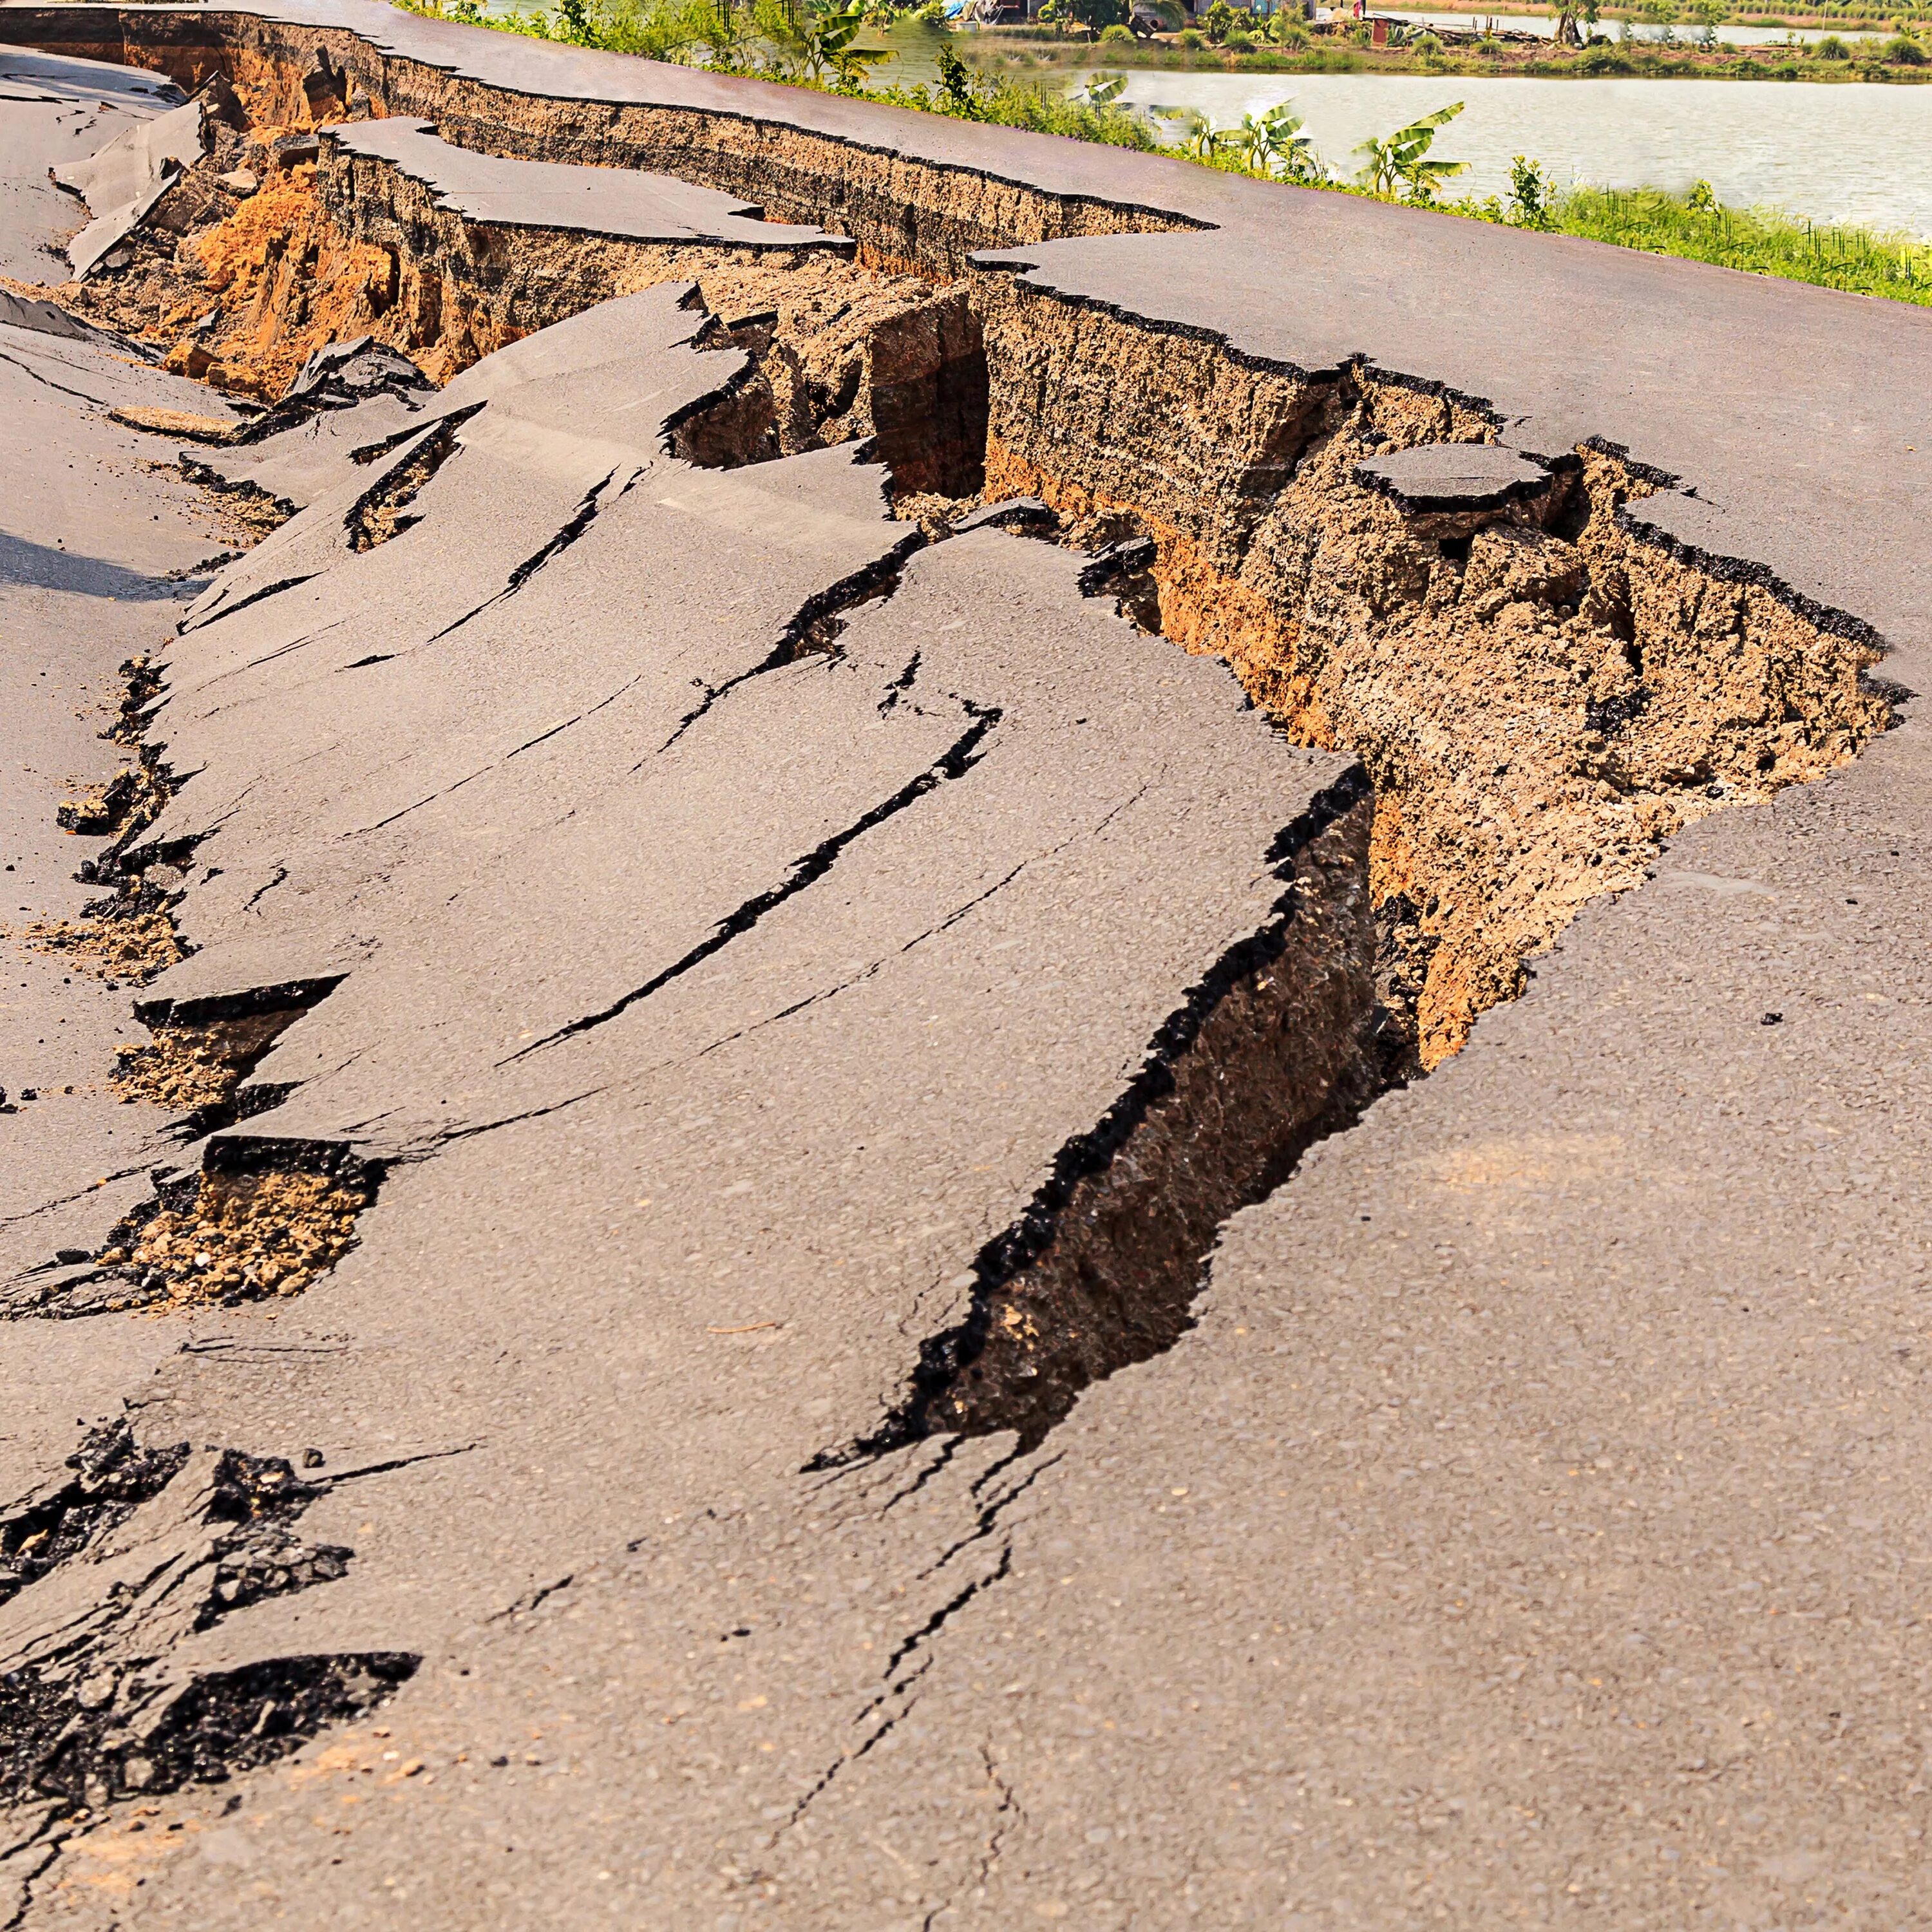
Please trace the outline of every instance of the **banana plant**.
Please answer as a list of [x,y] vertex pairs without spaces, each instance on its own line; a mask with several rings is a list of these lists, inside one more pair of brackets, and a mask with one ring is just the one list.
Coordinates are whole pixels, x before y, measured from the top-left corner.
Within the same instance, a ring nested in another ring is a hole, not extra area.
[[842,87],[854,89],[862,86],[872,66],[892,58],[890,48],[860,48],[853,44],[866,22],[866,0],[848,0],[848,4],[837,11],[821,14],[819,22],[827,61]]
[[1083,86],[1072,92],[1069,98],[1083,105],[1096,107],[1107,106],[1118,102],[1129,83],[1126,74],[1099,71],[1089,76]]
[[1238,128],[1231,131],[1226,139],[1251,172],[1297,181],[1319,178],[1323,170],[1308,137],[1302,133],[1304,118],[1293,112],[1292,102],[1285,101],[1258,116],[1246,115]]
[[1371,136],[1354,152],[1364,158],[1357,179],[1377,196],[1392,199],[1399,188],[1406,189],[1407,200],[1418,205],[1429,206],[1442,182],[1466,171],[1469,164],[1430,158],[1429,152],[1438,130],[1462,112],[1464,104],[1457,101],[1395,130],[1384,140]]
[[1228,136],[1215,128],[1210,120],[1197,108],[1178,110],[1156,107],[1150,112],[1162,118],[1178,119],[1182,133],[1181,150],[1197,160],[1214,161],[1228,145]]
[[890,50],[861,49],[853,44],[866,24],[865,0],[850,0],[842,8],[800,8],[797,18],[797,63],[804,76],[815,85],[823,85],[829,72],[842,87],[857,86],[872,64],[890,57]]

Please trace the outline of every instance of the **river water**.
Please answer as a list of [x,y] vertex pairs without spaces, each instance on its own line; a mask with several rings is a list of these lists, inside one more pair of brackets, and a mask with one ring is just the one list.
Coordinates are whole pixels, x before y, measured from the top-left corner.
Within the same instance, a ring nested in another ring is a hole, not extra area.
[[1135,72],[1123,98],[1129,104],[1195,108],[1222,126],[1292,98],[1319,153],[1339,172],[1352,172],[1352,150],[1360,142],[1459,99],[1466,111],[1436,136],[1434,154],[1472,164],[1448,191],[1506,194],[1514,154],[1538,159],[1556,183],[1684,189],[1702,178],[1729,206],[1770,206],[1822,221],[1846,221],[1932,238],[1932,86],[1628,79],[1574,80]]

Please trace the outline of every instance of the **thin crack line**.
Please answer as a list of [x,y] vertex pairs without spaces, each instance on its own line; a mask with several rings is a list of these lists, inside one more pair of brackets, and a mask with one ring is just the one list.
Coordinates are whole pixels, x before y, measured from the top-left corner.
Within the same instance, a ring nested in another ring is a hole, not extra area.
[[[771,651],[761,662],[715,687],[706,686],[700,704],[685,716],[654,755],[662,755],[705,716],[716,702],[743,683],[789,664],[809,654],[806,644],[813,627],[829,623],[839,626],[825,641],[829,643],[842,631],[844,613],[891,596],[898,587],[899,574],[907,561],[927,543],[923,532],[915,527],[882,555],[813,595],[797,610]],[[644,768],[641,760],[632,772]]]
[[706,1045],[694,1058],[703,1058],[767,1026],[782,1022],[814,1004],[832,998],[874,976],[892,958],[902,957],[928,940],[950,929],[1017,878],[1028,866],[1053,859],[1081,838],[1096,836],[1108,824],[1145,795],[1149,786],[1145,784],[1108,811],[1091,826],[1018,863],[999,880],[955,909],[946,918],[903,944],[895,954],[884,956],[849,979],[812,993],[774,1013]]
[[[68,1195],[44,1202],[18,1214],[0,1216],[0,1226],[12,1226],[83,1198],[88,1193],[97,1191],[101,1183],[96,1182]],[[110,1183],[148,1172],[146,1162],[104,1176],[103,1181]]]
[[69,388],[43,375],[12,355],[0,351],[0,362],[4,362],[19,369],[33,380],[60,393],[68,395],[97,408],[106,409],[112,406],[99,398]]
[[1004,715],[999,707],[982,708],[967,704],[974,723],[937,761],[857,820],[795,862],[785,881],[742,904],[697,946],[649,980],[598,1011],[572,1022],[496,1064],[500,1068],[573,1036],[608,1022],[692,970],[754,927],[766,915],[826,874],[847,849],[863,836],[950,780],[964,776],[984,754],[978,748]]
[[1062,1450],[1045,1462],[1036,1466],[1025,1478],[982,1510],[974,1530],[944,1550],[935,1562],[920,1574],[915,1581],[925,1581],[974,1544],[992,1535],[1000,1513],[1030,1488],[1040,1477],[1063,1460],[1066,1451]]
[[[584,496],[568,520],[538,550],[512,569],[503,588],[431,636],[425,643],[433,644],[458,630],[496,604],[514,596],[532,577],[584,536],[603,508],[602,494],[619,473],[614,467]],[[634,475],[616,494],[620,497],[638,479]]]
[[274,582],[250,593],[232,604],[221,606],[202,619],[192,622],[184,621],[180,628],[182,635],[200,632],[270,598],[312,580],[317,573],[312,572]]
[[244,912],[250,910],[266,894],[285,882],[289,875],[286,866],[278,866],[273,878],[256,890],[242,909]]

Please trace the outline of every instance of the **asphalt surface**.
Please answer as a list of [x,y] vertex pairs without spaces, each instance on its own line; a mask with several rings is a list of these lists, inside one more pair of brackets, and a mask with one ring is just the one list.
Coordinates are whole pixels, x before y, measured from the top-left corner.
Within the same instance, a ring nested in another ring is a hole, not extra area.
[[[306,512],[201,590],[151,587],[202,542],[95,394],[206,411],[153,370],[0,328],[25,452],[58,447],[76,466],[8,512],[10,679],[27,755],[7,761],[9,860],[36,914],[70,913],[82,892],[51,823],[50,775],[101,767],[92,725],[69,714],[112,692],[110,658],[184,622],[156,734],[190,773],[154,838],[197,838],[182,920],[197,950],[142,995],[183,1000],[341,976],[253,1076],[300,1084],[232,1137],[330,1140],[392,1162],[358,1246],[324,1282],[279,1306],[0,1324],[10,1468],[26,1480],[74,1446],[68,1421],[134,1401],[142,1438],[394,1466],[317,1502],[304,1528],[354,1550],[347,1574],[224,1615],[173,1647],[168,1669],[315,1652],[408,1650],[417,1676],[373,1720],[327,1732],[292,1761],[209,1792],[124,1805],[40,1875],[23,1923],[350,1924],[404,1916],[432,1925],[1912,1924],[1928,1917],[1923,1214],[1932,971],[1926,938],[1931,776],[1912,705],[1856,764],[1671,842],[1645,890],[1588,910],[1467,1049],[1381,1102],[1224,1229],[1198,1323],[1172,1349],[1094,1387],[1029,1456],[1006,1437],[934,1441],[802,1474],[899,1399],[921,1342],[958,1317],[980,1247],[1034,1197],[1058,1148],[1092,1127],[1204,968],[1267,910],[1265,858],[1342,763],[1280,744],[1216,664],[1187,658],[1082,596],[1078,558],[995,529],[896,556],[877,470],[825,451],[752,470],[700,472],[662,455],[664,416],[726,379],[736,361],[690,345],[698,319],[657,291],[527,339],[422,405],[473,411],[392,540],[353,550],[354,508],[416,444],[356,465],[352,417],[284,447],[224,454],[297,478]],[[1596,436],[1687,484],[1646,505],[1722,553],[1874,627],[1909,688],[1927,640],[1924,313],[383,15],[382,34],[480,76],[556,95],[643,90],[1217,220],[1216,232],[1064,241],[1018,251],[1042,284],[1325,368],[1346,355],[1490,399],[1510,442],[1549,454]],[[34,1207],[142,1136],[140,1162],[184,1156],[148,1112],[80,1091],[132,1026],[127,993],[62,984],[31,954],[0,1074],[76,1086],[6,1118],[8,1197]],[[770,662],[814,596],[847,586],[832,655]],[[58,1211],[86,1246],[119,1212],[99,1191]],[[1510,476],[1403,473],[1391,488],[1499,488]],[[381,440],[418,418],[388,400],[362,406]]]
[[80,203],[50,179],[50,170],[89,158],[121,136],[148,125],[159,109],[182,98],[172,84],[151,73],[94,63],[81,64],[10,45],[0,49],[0,274],[29,282],[64,279],[64,242],[85,220]]
[[[76,916],[92,893],[73,878],[81,842],[57,829],[51,806],[115,770],[121,757],[99,738],[121,701],[120,662],[160,643],[208,580],[196,568],[226,547],[198,492],[152,471],[153,442],[109,421],[107,409],[135,404],[226,415],[226,406],[198,386],[112,353],[90,341],[0,321],[0,459],[12,479],[0,536],[0,592],[9,642],[0,662],[8,724],[0,810],[6,891],[0,917],[10,929]],[[81,1188],[126,1204],[141,1198],[159,1114],[119,1106],[102,1090],[115,1045],[140,1037],[127,999],[48,954],[8,944],[7,993],[0,1004],[0,1082],[15,1112],[0,1118],[0,1247],[9,1271],[44,1262],[70,1240],[64,1196]],[[10,1496],[29,1486],[77,1419],[113,1414],[127,1388],[128,1361],[168,1352],[161,1335],[129,1334],[112,1349],[76,1331],[46,1337],[46,1352],[29,1372],[8,1372],[0,1422],[0,1467]],[[1,141],[38,141],[38,158],[79,146],[89,124],[98,142],[162,108],[154,76],[9,54],[0,66],[32,98],[0,116]],[[0,258],[45,280],[56,249],[86,217],[71,196],[10,192]],[[30,304],[4,311],[38,322]]]
[[437,137],[430,124],[399,116],[373,122],[347,124],[329,137],[351,153],[387,160],[410,178],[432,188],[437,205],[476,220],[673,244],[716,240],[764,250],[827,244],[829,238],[821,230],[763,220],[754,205],[667,176],[508,159],[456,148]]

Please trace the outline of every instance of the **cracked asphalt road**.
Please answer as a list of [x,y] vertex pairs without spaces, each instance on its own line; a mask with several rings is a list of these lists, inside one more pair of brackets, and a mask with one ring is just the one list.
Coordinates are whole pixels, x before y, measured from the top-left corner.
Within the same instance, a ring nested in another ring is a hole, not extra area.
[[[1092,1386],[1031,1454],[1006,1436],[934,1438],[802,1473],[902,1396],[923,1340],[958,1318],[976,1256],[1034,1198],[1058,1149],[1093,1127],[1180,998],[1280,890],[1268,856],[1280,832],[1348,769],[1282,742],[1216,662],[1189,657],[1082,594],[1070,551],[992,529],[919,548],[849,448],[707,472],[664,455],[658,426],[728,377],[736,352],[694,347],[674,290],[619,301],[490,357],[430,400],[428,413],[467,412],[388,541],[356,548],[355,507],[417,448],[354,464],[413,421],[392,398],[331,420],[332,443],[221,452],[300,484],[302,514],[207,586],[167,575],[219,545],[106,405],[207,412],[209,394],[149,368],[0,327],[10,468],[36,487],[8,512],[1,674],[21,723],[1,808],[9,884],[40,916],[73,916],[73,841],[52,829],[65,770],[98,772],[114,664],[182,622],[155,734],[190,777],[143,842],[192,846],[189,957],[140,995],[213,1004],[296,980],[334,985],[248,1077],[293,1093],[220,1137],[256,1151],[316,1142],[376,1163],[358,1247],[301,1298],[156,1320],[135,1314],[0,1322],[4,1494],[57,1471],[123,1402],[141,1439],[232,1446],[337,1479],[305,1503],[303,1538],[353,1554],[325,1585],[182,1618],[158,1666],[179,1682],[290,1658],[407,1654],[422,1660],[391,1700],[238,1779],[97,1808],[1,1863],[29,1924],[1910,1924],[1925,1916],[1922,1174],[1928,1022],[1924,755],[1910,712],[1855,764],[1673,840],[1646,890],[1589,909],[1463,1053],[1322,1143],[1292,1180],[1224,1228],[1196,1326],[1158,1357]],[[86,1090],[128,1036],[130,998],[19,952],[0,1082],[49,1096],[4,1118],[8,1262],[58,1300],[148,1178],[190,1161],[162,1114]],[[1770,562],[1883,627],[1909,682],[1924,642],[1909,526],[1859,506],[1853,464],[1748,512]],[[800,610],[852,586],[834,650],[773,662]],[[1725,334],[1838,304],[1774,291],[1722,305]],[[44,1586],[15,1597],[0,1664],[44,1640]],[[1902,364],[1923,340],[1916,316],[1868,325]],[[1123,244],[1054,244],[1061,260],[1116,264]]]

